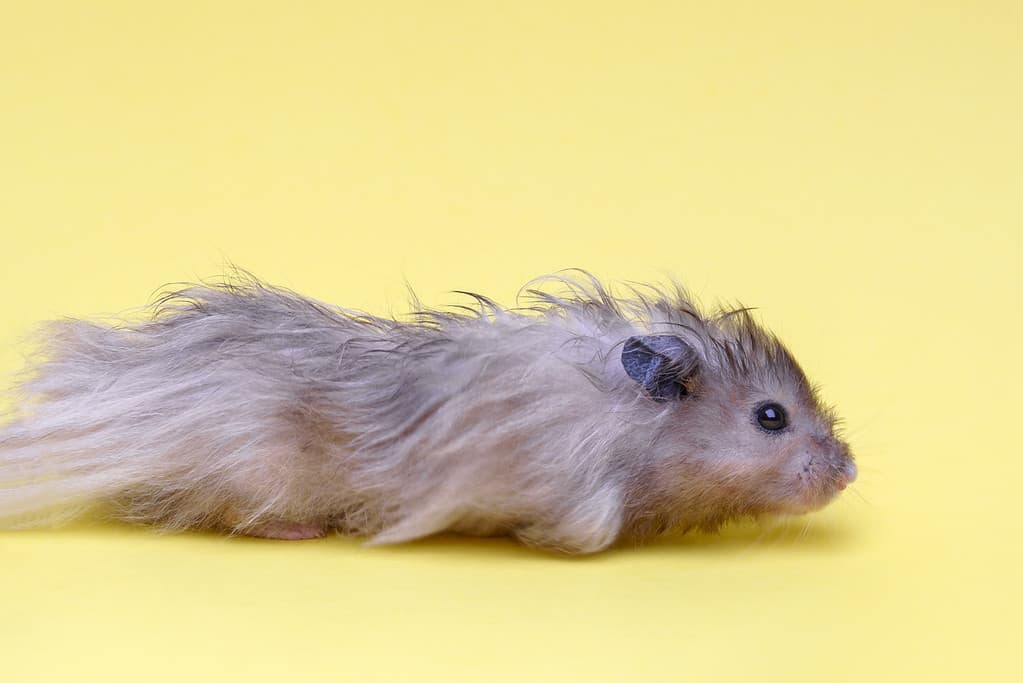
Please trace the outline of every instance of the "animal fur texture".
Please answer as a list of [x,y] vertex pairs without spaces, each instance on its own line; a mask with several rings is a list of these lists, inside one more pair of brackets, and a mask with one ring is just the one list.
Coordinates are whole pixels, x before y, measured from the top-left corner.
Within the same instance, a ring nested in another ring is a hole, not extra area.
[[[109,322],[68,319],[49,323],[40,331],[38,355],[12,393],[13,411],[0,431],[0,526],[21,527],[59,522],[87,512],[174,529],[209,528],[276,538],[311,538],[332,530],[369,537],[372,543],[398,543],[446,530],[475,535],[509,534],[528,544],[572,552],[596,552],[621,539],[640,539],[670,528],[714,528],[729,519],[772,513],[802,513],[822,506],[856,476],[847,445],[834,434],[835,421],[787,350],[743,309],[702,314],[682,288],[635,287],[622,298],[583,272],[549,277],[524,293],[526,307],[509,309],[472,293],[473,305],[448,313],[417,307],[403,322],[331,306],[237,273],[215,284],[190,285],[162,296],[139,317]],[[785,407],[786,428],[771,432],[757,424],[757,408],[769,401]]]

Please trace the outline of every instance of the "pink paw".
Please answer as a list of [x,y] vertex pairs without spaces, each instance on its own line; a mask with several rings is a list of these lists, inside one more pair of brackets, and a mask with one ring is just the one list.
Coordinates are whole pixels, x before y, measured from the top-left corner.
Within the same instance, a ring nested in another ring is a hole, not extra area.
[[262,538],[282,540],[302,540],[320,538],[325,535],[326,529],[320,525],[282,522],[274,522],[260,525],[243,530],[243,534],[248,536]]

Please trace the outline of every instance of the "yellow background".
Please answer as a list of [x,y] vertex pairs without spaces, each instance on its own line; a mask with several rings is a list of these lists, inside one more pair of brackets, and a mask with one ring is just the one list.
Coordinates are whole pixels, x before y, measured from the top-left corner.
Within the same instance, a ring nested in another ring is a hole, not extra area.
[[431,304],[451,303],[450,289],[476,289],[508,302],[528,277],[577,265],[608,278],[646,280],[677,273],[705,300],[742,300],[783,336],[847,421],[862,477],[835,505],[803,521],[731,529],[719,537],[691,536],[582,559],[555,558],[501,540],[433,539],[402,547],[367,549],[350,539],[281,543],[88,524],[60,530],[0,534],[0,676],[4,681],[381,680],[1006,680],[1019,675],[1021,589],[1019,283],[1023,210],[1023,13],[1016,2],[278,2],[4,2],[0,9],[0,370],[20,363],[15,340],[41,318],[109,312],[139,304],[165,282],[215,275],[227,259],[312,296],[382,313],[404,311],[404,278]]

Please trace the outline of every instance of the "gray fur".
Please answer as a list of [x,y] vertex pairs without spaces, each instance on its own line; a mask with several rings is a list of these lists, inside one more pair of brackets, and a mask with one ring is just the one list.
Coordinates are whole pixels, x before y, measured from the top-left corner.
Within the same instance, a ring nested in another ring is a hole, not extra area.
[[[802,512],[822,506],[856,475],[847,446],[834,435],[834,420],[785,348],[743,309],[704,316],[679,286],[670,291],[633,288],[630,297],[618,298],[589,274],[550,277],[525,293],[529,306],[508,310],[476,294],[475,306],[453,313],[417,308],[409,322],[385,319],[320,303],[240,273],[220,283],[194,285],[169,293],[135,319],[104,323],[68,319],[50,323],[41,330],[39,356],[15,391],[12,414],[0,431],[0,526],[28,526],[64,520],[88,511],[169,528],[209,527],[271,537],[306,537],[335,529],[387,544],[448,530],[473,534],[510,534],[530,544],[573,552],[596,552],[623,538],[638,538],[670,528],[714,527],[730,518],[776,512]],[[621,347],[631,336],[676,335],[696,357],[696,372],[687,372],[682,400],[657,401],[622,368]],[[752,419],[757,405],[768,398],[785,404],[793,424],[784,433],[766,434]]]

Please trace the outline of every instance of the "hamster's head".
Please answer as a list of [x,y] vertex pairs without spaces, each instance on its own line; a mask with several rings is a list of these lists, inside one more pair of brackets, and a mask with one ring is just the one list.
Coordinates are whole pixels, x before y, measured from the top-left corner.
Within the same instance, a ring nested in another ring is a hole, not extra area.
[[745,310],[723,314],[699,326],[679,326],[670,333],[630,337],[624,344],[621,358],[626,374],[640,387],[639,408],[652,413],[653,443],[652,461],[660,497],[675,496],[676,516],[694,525],[711,526],[731,517],[777,513],[799,514],[823,507],[856,478],[857,469],[847,443],[837,435],[834,412],[823,404],[799,365],[778,339],[761,329]]

